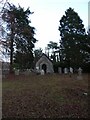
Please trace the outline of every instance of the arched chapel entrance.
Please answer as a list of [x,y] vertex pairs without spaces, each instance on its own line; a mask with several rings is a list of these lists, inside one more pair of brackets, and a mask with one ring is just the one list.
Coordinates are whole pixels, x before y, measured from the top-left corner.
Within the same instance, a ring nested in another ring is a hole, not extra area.
[[44,65],[43,63],[42,68],[46,74],[47,69],[47,65],[45,63]]

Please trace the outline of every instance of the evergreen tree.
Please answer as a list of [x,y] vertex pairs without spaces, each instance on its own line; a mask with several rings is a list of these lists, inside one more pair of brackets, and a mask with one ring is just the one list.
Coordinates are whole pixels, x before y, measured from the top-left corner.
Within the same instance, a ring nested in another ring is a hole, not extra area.
[[35,49],[34,52],[34,63],[32,64],[36,65],[35,64],[39,58],[40,58],[43,53],[43,51],[40,47],[39,49]]
[[[32,13],[29,9],[29,8],[26,10],[23,9],[25,8],[19,7],[21,6],[17,7],[16,6],[9,3],[8,4],[8,8],[6,9],[4,9],[4,13],[3,13],[2,17],[7,26],[7,37],[6,42],[7,48],[9,52],[10,56],[10,71],[12,72],[13,61],[21,66],[25,67],[26,68],[27,66],[30,67],[33,61],[33,51],[34,45],[36,41],[36,39],[34,37],[35,31],[34,33],[35,29],[35,28],[30,26],[31,21],[29,19],[29,15],[33,14]],[[7,44],[8,42],[8,46]]]
[[41,51],[43,51],[40,47],[39,49],[35,49],[34,51],[34,55],[35,59],[37,59],[41,56],[43,52]]
[[59,48],[58,43],[51,41],[50,41],[48,45],[47,43],[47,47],[50,51],[50,48],[52,50],[51,57],[53,60],[53,62],[56,62],[56,57],[55,53]]
[[90,61],[90,30],[89,28],[88,32],[86,45],[86,51],[88,55],[87,54],[88,57],[87,61],[88,60],[89,63]]
[[85,63],[90,63],[90,28],[85,36],[85,40],[86,39],[82,47],[83,51],[85,51],[86,58],[85,59]]
[[60,21],[60,25],[59,28],[61,38],[60,45],[60,49],[62,50],[63,60],[65,60],[66,63],[67,61],[68,66],[78,67],[81,66],[84,61],[85,57],[85,51],[82,50],[82,47],[85,42],[86,38],[85,40],[85,33],[86,35],[84,25],[83,26],[82,21],[78,15],[78,13],[77,13],[71,8],[70,8],[65,11],[65,15],[63,15]]
[[[0,0],[0,54],[3,56],[1,57],[6,57],[4,43],[5,45],[4,35],[5,37],[5,30],[3,25],[4,25],[2,18],[2,15],[4,11],[4,9],[6,6],[8,0]],[[2,58],[2,59],[3,59],[4,58]]]

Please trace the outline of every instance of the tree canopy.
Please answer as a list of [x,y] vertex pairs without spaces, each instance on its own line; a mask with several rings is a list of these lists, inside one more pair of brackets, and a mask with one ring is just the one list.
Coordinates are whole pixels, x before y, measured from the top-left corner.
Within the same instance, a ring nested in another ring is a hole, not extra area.
[[82,48],[83,45],[86,41],[86,36],[85,38],[86,33],[85,30],[83,23],[83,22],[79,16],[78,13],[75,12],[74,9],[70,8],[65,11],[65,15],[63,15],[60,21],[60,24],[59,29],[61,38],[60,43],[60,49],[62,50],[63,60],[67,62],[69,65],[70,66],[81,66],[85,59],[85,52]]
[[[10,69],[12,69],[12,66],[13,62],[14,62],[20,65],[19,67],[28,67],[26,66],[30,67],[33,61],[33,52],[34,44],[35,44],[37,40],[34,37],[35,32],[35,28],[30,25],[31,21],[29,18],[30,16],[33,12],[32,13],[28,7],[25,11],[21,6],[16,7],[15,5],[8,3],[7,6],[8,7],[4,9],[4,14],[3,12],[2,18],[5,23],[7,31],[6,42],[7,49],[9,54],[10,54],[10,67],[11,65]],[[22,63],[21,61],[22,59]]]
[[48,48],[54,50],[54,49],[58,49],[59,47],[58,48],[58,43],[51,41],[47,44],[47,46]]

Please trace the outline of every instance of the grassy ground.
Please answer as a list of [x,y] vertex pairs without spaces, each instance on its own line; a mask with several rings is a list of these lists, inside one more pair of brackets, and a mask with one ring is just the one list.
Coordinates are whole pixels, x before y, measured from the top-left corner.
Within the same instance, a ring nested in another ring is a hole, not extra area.
[[88,92],[88,82],[90,75],[88,74],[84,74],[83,76],[83,80],[77,80],[77,75],[73,75],[71,78],[69,75],[64,75],[55,74],[51,75],[47,75],[43,76],[39,75],[21,76],[9,76],[5,79],[3,79],[3,92],[2,96],[3,96],[2,100],[3,104],[2,105],[3,107],[2,112],[3,118],[27,118],[61,118],[65,117],[72,118],[76,117],[81,118],[87,118],[88,116],[88,103],[87,96],[82,93],[87,92]]

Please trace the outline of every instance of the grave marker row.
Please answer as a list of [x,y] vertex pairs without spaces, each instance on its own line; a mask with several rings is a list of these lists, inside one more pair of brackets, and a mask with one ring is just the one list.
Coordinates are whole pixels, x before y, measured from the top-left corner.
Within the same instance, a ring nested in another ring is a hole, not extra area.
[[[62,69],[60,66],[58,69],[58,73],[61,74],[64,72],[64,74],[68,74],[69,73],[73,74],[74,72],[74,70],[71,66],[69,69],[67,68]],[[78,75],[80,75],[82,74],[82,69],[79,67],[78,71],[77,69]]]

